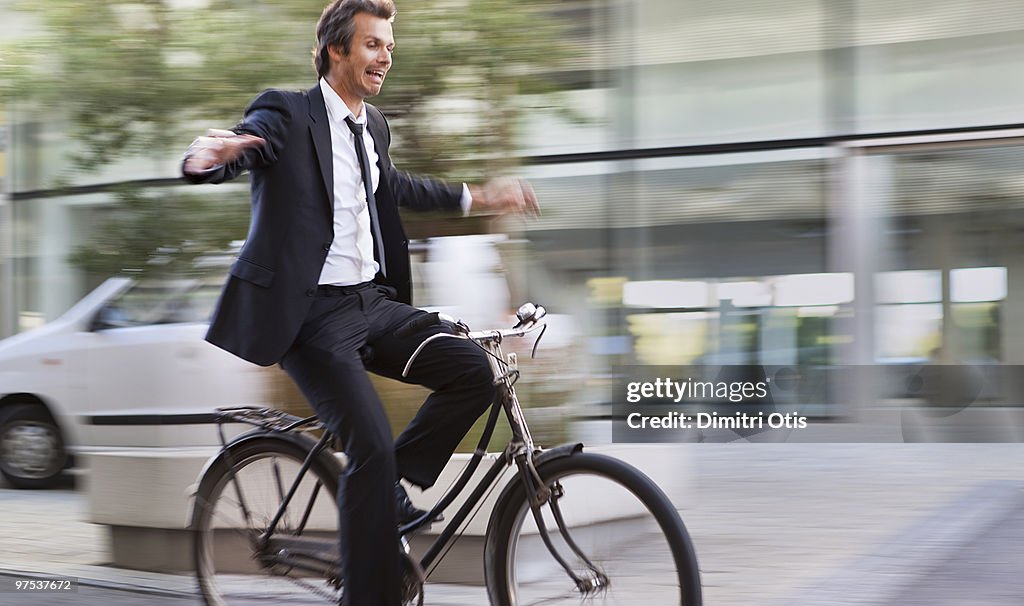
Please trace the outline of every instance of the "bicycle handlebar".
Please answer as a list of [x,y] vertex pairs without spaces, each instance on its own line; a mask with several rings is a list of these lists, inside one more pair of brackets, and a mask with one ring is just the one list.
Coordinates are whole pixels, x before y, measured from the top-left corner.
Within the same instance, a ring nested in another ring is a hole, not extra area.
[[439,333],[432,335],[421,342],[409,358],[402,373],[403,377],[407,376],[413,362],[426,345],[432,341],[441,338],[454,338],[465,339],[481,343],[489,341],[500,341],[507,337],[522,337],[546,326],[541,320],[547,313],[543,307],[528,303],[519,309],[517,316],[520,322],[511,329],[497,329],[481,331],[469,331],[467,326],[461,322],[455,322],[439,312],[433,312],[419,317],[409,322],[395,331],[395,336],[401,338],[412,334],[426,327],[448,321],[456,328],[456,334],[446,333]]

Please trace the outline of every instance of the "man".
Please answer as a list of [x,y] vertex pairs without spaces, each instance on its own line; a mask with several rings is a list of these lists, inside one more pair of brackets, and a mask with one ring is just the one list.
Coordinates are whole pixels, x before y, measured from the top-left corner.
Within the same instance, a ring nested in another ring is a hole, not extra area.
[[321,80],[307,92],[264,91],[250,104],[242,121],[231,131],[212,131],[194,141],[184,159],[183,172],[191,182],[220,182],[251,171],[252,219],[247,240],[232,268],[207,335],[208,341],[259,365],[281,364],[299,386],[324,423],[339,437],[350,462],[339,488],[341,551],[346,585],[343,601],[350,606],[392,606],[400,603],[397,522],[417,514],[396,479],[403,478],[423,488],[431,486],[463,436],[495,396],[486,354],[466,341],[446,339],[435,342],[417,360],[407,380],[434,390],[407,429],[392,443],[388,422],[365,370],[398,379],[408,356],[425,337],[444,329],[435,326],[403,340],[393,332],[423,312],[412,307],[408,247],[398,214],[399,205],[416,210],[511,210],[535,215],[539,208],[530,186],[516,179],[498,179],[482,187],[453,186],[399,172],[389,158],[390,132],[382,114],[363,100],[378,94],[392,63],[394,6],[391,0],[336,0],[326,7],[318,23],[314,63]]

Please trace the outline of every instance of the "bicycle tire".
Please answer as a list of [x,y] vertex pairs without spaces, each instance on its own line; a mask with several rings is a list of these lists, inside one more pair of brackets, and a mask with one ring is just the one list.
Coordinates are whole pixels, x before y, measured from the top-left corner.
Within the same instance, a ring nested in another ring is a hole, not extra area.
[[[548,488],[560,487],[562,494],[557,500],[572,538],[604,577],[600,586],[584,594],[544,547],[528,504],[522,481],[517,477],[498,503],[487,534],[485,553],[485,574],[491,606],[525,606],[529,604],[616,604],[700,606],[702,601],[700,578],[695,551],[682,519],[666,495],[643,473],[622,461],[598,454],[580,453],[542,463],[537,471]],[[598,573],[585,572],[586,566],[558,536],[549,505],[545,505],[544,519],[549,534],[578,575],[598,578]]]
[[[208,606],[231,606],[257,602],[279,595],[283,598],[299,593],[317,595],[337,604],[341,589],[330,585],[324,577],[284,569],[279,565],[260,564],[260,554],[254,540],[269,524],[281,501],[279,496],[288,490],[310,449],[297,441],[268,435],[242,440],[226,448],[203,474],[196,496],[190,528],[193,534],[195,572],[203,599]],[[279,526],[277,535],[296,530],[309,500],[316,493],[311,520],[315,526],[295,535],[331,539],[337,544],[338,534],[337,485],[343,466],[326,450],[314,459]],[[246,502],[247,516],[240,505]]]

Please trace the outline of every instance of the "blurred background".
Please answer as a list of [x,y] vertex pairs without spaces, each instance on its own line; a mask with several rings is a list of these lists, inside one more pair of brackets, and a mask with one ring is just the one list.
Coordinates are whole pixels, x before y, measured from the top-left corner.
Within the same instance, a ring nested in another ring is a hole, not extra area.
[[[530,177],[545,208],[539,221],[406,216],[416,246],[417,303],[452,310],[477,326],[503,321],[526,298],[543,302],[561,321],[534,375],[532,405],[601,416],[613,365],[719,363],[846,365],[1020,364],[1024,358],[1024,284],[1024,181],[1021,177],[1024,83],[1010,76],[1024,69],[1024,5],[1006,1],[902,0],[707,2],[701,0],[405,1],[398,6],[395,64],[378,104],[392,120],[396,163],[407,170],[463,181],[510,173]],[[192,137],[210,127],[230,127],[256,92],[267,87],[306,88],[315,81],[309,58],[320,0],[115,2],[60,0],[37,3],[1,1],[3,194],[0,198],[0,336],[14,335],[52,321],[111,276],[127,276],[139,283],[129,296],[159,306],[182,278],[206,284],[187,293],[188,318],[169,318],[166,310],[131,319],[135,325],[203,320],[216,297],[216,285],[246,231],[248,212],[246,179],[218,187],[183,187],[178,178],[180,155]],[[815,414],[846,418],[893,392],[834,389]],[[156,367],[167,350],[146,354]]]
[[[897,370],[894,380],[857,380],[852,373],[834,373],[823,396],[802,411],[827,423],[855,421],[922,403],[937,404],[922,368],[948,364],[967,390],[928,418],[945,420],[982,407],[996,411],[968,433],[905,430],[871,438],[892,441],[1019,441],[1024,435],[1015,365],[1024,364],[1024,48],[1024,3],[995,0],[403,0],[398,3],[395,62],[377,104],[391,120],[394,161],[402,169],[462,181],[515,173],[531,179],[544,209],[539,220],[405,215],[413,246],[417,305],[446,310],[478,327],[505,325],[519,302],[534,299],[553,312],[551,329],[520,385],[544,444],[581,436],[592,442],[610,441],[608,414],[615,365],[754,364]],[[234,125],[248,101],[264,87],[309,88],[316,81],[309,54],[323,0],[0,1],[0,338],[0,422],[26,455],[4,467],[8,481],[41,482],[64,466],[63,447],[107,446],[120,439],[80,420],[80,415],[108,411],[203,409],[259,400],[301,410],[301,400],[276,370],[252,368],[202,343],[203,325],[248,223],[248,182],[186,188],[178,178],[182,151],[204,129]],[[396,429],[413,413],[423,393],[381,382]],[[149,444],[184,444],[190,433],[146,436]]]

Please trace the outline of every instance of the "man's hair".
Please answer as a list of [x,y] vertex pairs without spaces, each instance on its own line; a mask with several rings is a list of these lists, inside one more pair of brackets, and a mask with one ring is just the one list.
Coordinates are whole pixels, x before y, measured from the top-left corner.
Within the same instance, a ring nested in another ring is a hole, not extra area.
[[319,77],[324,77],[330,69],[329,47],[341,45],[346,56],[350,51],[355,29],[353,18],[357,13],[367,13],[372,16],[392,21],[397,13],[393,0],[334,0],[324,10],[319,20],[316,31],[317,37],[316,46],[313,50],[315,68]]

